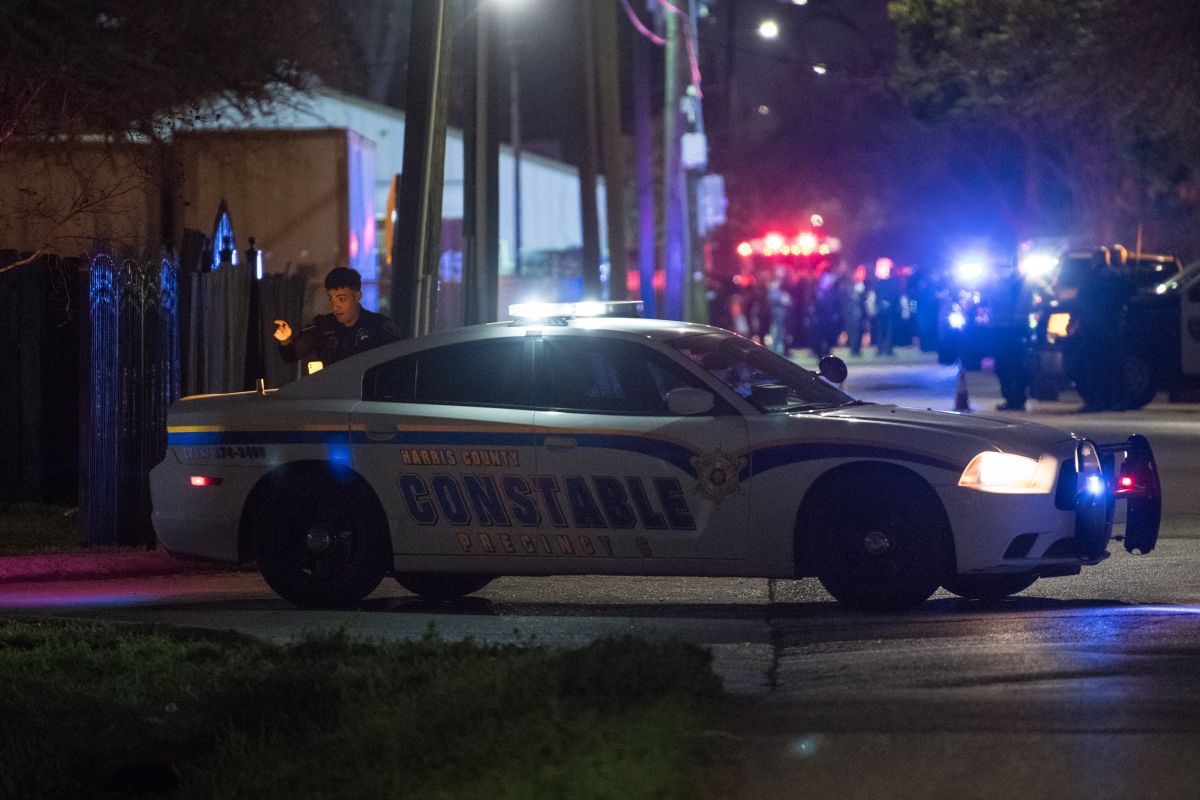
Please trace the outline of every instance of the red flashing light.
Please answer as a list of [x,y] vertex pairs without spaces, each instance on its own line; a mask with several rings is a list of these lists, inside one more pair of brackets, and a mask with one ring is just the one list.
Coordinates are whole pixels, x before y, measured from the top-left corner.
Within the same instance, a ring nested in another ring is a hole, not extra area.
[[800,253],[807,255],[811,254],[817,247],[818,244],[816,236],[810,232],[805,232],[798,236],[797,241]]
[[1134,477],[1124,474],[1119,477],[1118,484],[1117,493],[1128,493],[1134,491],[1135,487]]
[[764,250],[777,251],[781,249],[785,243],[785,238],[780,232],[769,232],[763,238]]
[[192,475],[190,478],[190,486],[197,487],[220,486],[222,482],[222,478],[217,477]]
[[736,251],[740,257],[747,258],[753,254],[753,247],[749,241],[743,241],[737,246]]

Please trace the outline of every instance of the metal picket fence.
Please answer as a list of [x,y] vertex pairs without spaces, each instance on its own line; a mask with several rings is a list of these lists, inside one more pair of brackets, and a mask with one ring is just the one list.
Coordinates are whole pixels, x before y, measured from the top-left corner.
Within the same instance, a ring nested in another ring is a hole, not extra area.
[[90,258],[89,300],[90,308],[90,340],[84,354],[91,353],[84,387],[90,416],[85,419],[81,439],[80,521],[85,541],[94,546],[125,545],[152,547],[156,540],[150,523],[149,470],[160,461],[165,450],[166,408],[179,396],[180,378],[177,263],[170,258],[142,259],[100,251]]

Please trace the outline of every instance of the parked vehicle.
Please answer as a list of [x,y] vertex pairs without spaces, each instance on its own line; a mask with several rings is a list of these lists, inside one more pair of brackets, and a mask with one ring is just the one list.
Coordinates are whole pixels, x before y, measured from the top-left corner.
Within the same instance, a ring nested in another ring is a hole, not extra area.
[[1160,390],[1182,384],[1190,373],[1184,364],[1184,351],[1189,336],[1182,316],[1189,284],[1196,277],[1192,271],[1185,272],[1178,257],[1158,254],[1131,254],[1120,245],[1065,252],[1058,263],[1035,287],[1031,324],[1034,344],[1031,353],[1031,395],[1036,399],[1057,399],[1058,392],[1073,382],[1084,396],[1089,390],[1080,379],[1087,369],[1083,337],[1087,334],[1078,324],[1080,287],[1101,269],[1125,278],[1132,289],[1131,298],[1110,322],[1119,328],[1120,349],[1113,357],[1121,359],[1121,408],[1141,408]]

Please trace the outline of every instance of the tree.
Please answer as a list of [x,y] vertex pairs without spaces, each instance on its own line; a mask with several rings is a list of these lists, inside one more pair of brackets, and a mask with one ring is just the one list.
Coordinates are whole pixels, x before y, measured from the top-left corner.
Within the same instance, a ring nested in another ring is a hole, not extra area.
[[1133,219],[1140,221],[1152,210],[1137,201],[1153,185],[1163,195],[1194,179],[1200,126],[1200,106],[1195,85],[1197,70],[1196,36],[1200,35],[1200,7],[1161,0],[1132,4],[1118,0],[987,0],[892,0],[888,10],[898,32],[899,46],[894,83],[912,114],[926,123],[991,134],[987,139],[963,139],[963,147],[993,160],[992,175],[1003,182],[1004,160],[1016,157],[1022,165],[1021,192],[1011,197],[1013,227],[1025,234],[1036,233],[1044,221],[1106,237]]
[[[141,0],[10,0],[0,5],[0,154],[14,142],[55,147],[63,158],[68,156],[62,142],[162,143],[174,132],[207,118],[216,105],[243,111],[269,104],[284,93],[308,88],[316,76],[346,85],[361,78],[361,62],[352,43],[347,14],[338,0],[295,0],[283,11],[271,0],[191,0],[185,3],[145,2]],[[107,199],[112,190],[82,174],[71,201],[51,204],[42,197],[32,208],[52,215],[43,226],[52,231]],[[0,266],[0,272],[39,257],[40,251],[29,258]],[[156,147],[144,148],[148,161],[157,158]],[[25,214],[28,209],[5,208],[5,212]]]
[[156,3],[137,0],[18,0],[0,5],[0,46],[5,68],[0,73],[0,146],[15,136],[43,138],[89,135],[157,137],[195,117],[210,102],[219,98],[243,108],[272,100],[283,89],[305,88],[313,75],[344,71],[347,36],[334,0],[306,0],[290,3],[286,14],[272,0],[193,0],[187,3]]

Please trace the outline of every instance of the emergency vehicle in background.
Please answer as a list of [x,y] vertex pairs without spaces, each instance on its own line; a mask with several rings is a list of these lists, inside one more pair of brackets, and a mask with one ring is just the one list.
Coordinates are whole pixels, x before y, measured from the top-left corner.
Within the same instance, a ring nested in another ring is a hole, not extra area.
[[862,403],[837,388],[847,375],[844,362],[829,356],[816,374],[743,337],[711,326],[631,317],[631,303],[513,306],[513,321],[457,329],[375,348],[276,390],[184,398],[168,410],[166,457],[150,472],[154,527],[168,552],[229,562],[255,562],[270,587],[301,607],[358,603],[390,575],[406,589],[430,599],[447,599],[477,591],[497,576],[583,574],[792,578],[815,576],[842,604],[866,610],[903,609],[922,603],[940,586],[967,598],[995,599],[1021,591],[1042,577],[1073,575],[1109,557],[1117,500],[1125,500],[1123,546],[1130,552],[1148,553],[1156,544],[1161,510],[1159,478],[1149,443],[1141,436],[1102,445],[1044,425]]
[[756,238],[742,240],[733,249],[733,257],[716,263],[710,275],[710,319],[716,325],[779,348],[781,343],[772,341],[772,287],[787,294],[788,320],[785,333],[790,347],[798,348],[808,345],[811,305],[819,277],[836,266],[836,255],[842,250],[839,238],[827,235],[822,217],[814,213],[810,219],[810,224],[798,233],[786,234],[780,230],[771,230]]
[[1073,381],[1083,396],[1088,392],[1086,382],[1078,379],[1086,369],[1082,339],[1087,333],[1077,322],[1079,289],[1098,270],[1108,270],[1127,280],[1133,292],[1121,315],[1109,323],[1119,328],[1121,369],[1122,408],[1138,409],[1150,402],[1158,391],[1186,388],[1200,384],[1200,299],[1195,263],[1185,271],[1177,256],[1131,252],[1119,245],[1031,253],[1022,266],[1033,292],[1030,322],[1032,337],[1031,394],[1035,399],[1056,400],[1059,391]]

